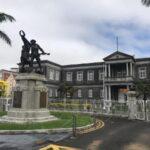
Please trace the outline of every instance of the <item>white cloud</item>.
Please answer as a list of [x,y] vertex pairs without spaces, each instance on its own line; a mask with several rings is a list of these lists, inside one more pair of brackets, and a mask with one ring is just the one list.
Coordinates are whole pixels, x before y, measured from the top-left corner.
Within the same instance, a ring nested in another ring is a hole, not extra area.
[[[135,53],[137,57],[143,57],[150,53],[148,52],[142,53],[142,46],[144,50],[144,48],[149,46],[149,39],[138,39],[135,35],[140,34],[150,33],[149,27],[150,25],[150,18],[149,20],[150,8],[145,7],[141,4],[140,0],[110,0],[112,1],[104,0],[74,0],[76,1],[70,0],[31,0],[12,0],[14,1],[6,0],[0,0],[1,6],[0,10],[12,15],[16,18],[16,23],[10,23],[0,24],[0,29],[5,30],[8,34],[12,40],[12,47],[8,47],[1,39],[0,42],[0,68],[7,68],[12,66],[19,62],[21,47],[22,43],[18,33],[19,29],[23,29],[26,33],[27,38],[30,39],[35,38],[40,45],[47,51],[51,53],[51,56],[41,57],[44,59],[48,59],[57,63],[64,64],[69,64],[99,61],[108,54],[114,51],[116,47],[115,44],[115,37],[117,34],[120,38],[120,49],[126,52],[130,49],[129,53],[133,54]],[[136,28],[140,30],[140,31],[130,28],[130,24]]]

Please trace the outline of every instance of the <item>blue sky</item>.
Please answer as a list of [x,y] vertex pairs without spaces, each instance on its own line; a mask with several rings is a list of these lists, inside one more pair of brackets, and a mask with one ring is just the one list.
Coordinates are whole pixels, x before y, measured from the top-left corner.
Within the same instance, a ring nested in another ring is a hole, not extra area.
[[0,42],[0,69],[5,68],[16,67],[19,60],[22,43],[18,33],[22,29],[26,32],[26,36],[29,40],[33,38],[37,40],[38,44],[47,52],[51,52],[51,56],[43,56],[42,59],[47,59],[63,65],[68,64],[95,62],[102,61],[104,57],[117,50],[116,49],[116,36],[119,36],[119,50],[126,53],[133,55],[137,58],[142,57],[150,57],[150,9],[142,5],[141,0],[74,0],[12,0],[0,0],[0,11],[10,14],[16,18],[16,23],[8,23],[0,24],[0,29],[7,32],[12,40],[12,47],[7,46],[1,39]]

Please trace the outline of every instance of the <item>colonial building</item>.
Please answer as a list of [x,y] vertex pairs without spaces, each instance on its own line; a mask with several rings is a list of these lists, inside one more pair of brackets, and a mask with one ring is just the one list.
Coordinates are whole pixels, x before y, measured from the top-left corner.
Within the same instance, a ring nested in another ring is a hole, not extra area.
[[[112,54],[108,56],[103,59],[105,61],[101,62],[87,63],[83,64],[65,65],[64,66],[48,61],[42,61],[42,64],[47,81],[46,83],[48,87],[49,91],[49,99],[55,99],[59,98],[58,90],[59,86],[62,82],[64,82],[73,87],[77,89],[74,94],[72,98],[74,99],[93,100],[103,100],[101,99],[110,100],[123,101],[127,100],[126,92],[134,85],[135,78],[136,79],[146,80],[148,83],[150,80],[150,58],[143,58],[137,59],[130,55],[117,51]],[[69,93],[68,96],[69,98]]]

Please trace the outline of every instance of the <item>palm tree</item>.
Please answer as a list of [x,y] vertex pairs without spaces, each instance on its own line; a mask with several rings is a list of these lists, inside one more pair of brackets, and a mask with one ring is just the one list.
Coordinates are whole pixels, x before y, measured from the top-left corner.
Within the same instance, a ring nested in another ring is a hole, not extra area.
[[[7,14],[3,13],[0,12],[0,23],[2,23],[8,21],[12,22],[15,21],[15,18]],[[11,41],[7,34],[4,34],[6,33],[0,30],[0,38],[1,38],[9,45],[11,45]]]
[[144,5],[149,6],[150,6],[150,0],[141,0]]

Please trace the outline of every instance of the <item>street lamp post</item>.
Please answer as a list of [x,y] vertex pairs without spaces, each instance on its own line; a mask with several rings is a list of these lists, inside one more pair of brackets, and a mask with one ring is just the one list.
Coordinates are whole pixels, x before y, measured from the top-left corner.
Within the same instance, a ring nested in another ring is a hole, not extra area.
[[73,114],[73,124],[72,125],[73,137],[76,137],[76,116],[77,115]]
[[143,96],[144,104],[144,109],[145,121],[147,121],[147,112],[146,105],[147,97],[145,92],[144,94],[144,98]]

